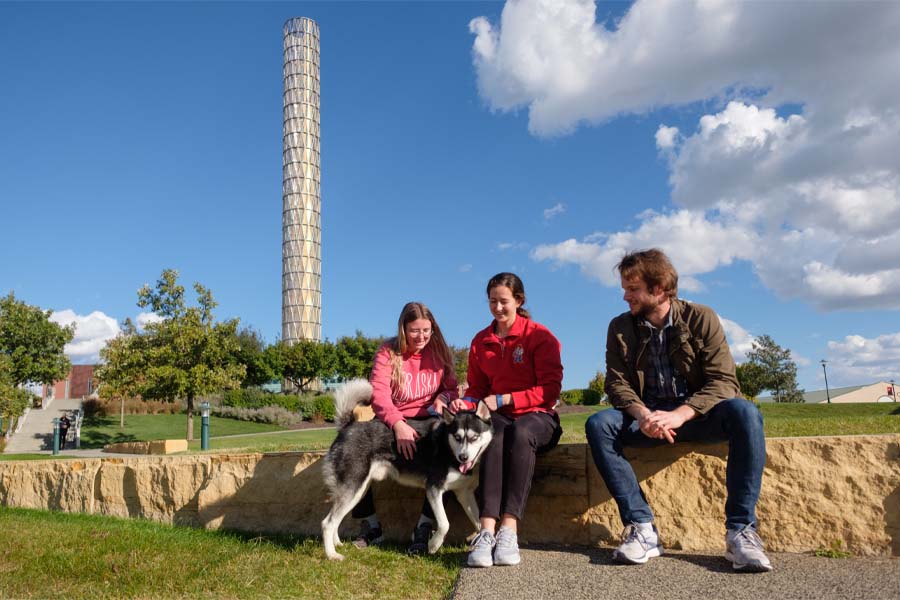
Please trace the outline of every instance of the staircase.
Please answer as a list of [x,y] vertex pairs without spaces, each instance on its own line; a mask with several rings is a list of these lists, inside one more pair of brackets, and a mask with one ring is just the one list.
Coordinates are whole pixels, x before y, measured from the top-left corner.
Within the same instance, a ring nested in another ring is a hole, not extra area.
[[54,399],[46,408],[30,410],[25,418],[20,430],[9,438],[4,453],[11,454],[38,453],[52,451],[53,439],[53,425],[52,420],[67,415],[72,424],[69,430],[69,440],[66,448],[73,448],[75,416],[83,404],[81,399],[71,398],[73,399]]

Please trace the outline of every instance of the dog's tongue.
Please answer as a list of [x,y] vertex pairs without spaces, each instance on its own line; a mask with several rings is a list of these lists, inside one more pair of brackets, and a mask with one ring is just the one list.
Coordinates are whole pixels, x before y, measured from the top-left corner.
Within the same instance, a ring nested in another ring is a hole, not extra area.
[[473,466],[473,462],[469,461],[471,462],[462,463],[460,464],[459,469],[462,474],[466,474]]

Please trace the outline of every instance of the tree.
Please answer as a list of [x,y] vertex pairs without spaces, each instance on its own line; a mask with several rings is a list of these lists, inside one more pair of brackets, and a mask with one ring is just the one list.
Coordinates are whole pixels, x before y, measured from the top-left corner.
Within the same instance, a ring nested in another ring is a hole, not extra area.
[[250,327],[243,327],[236,333],[237,349],[234,356],[235,363],[244,366],[246,372],[240,387],[260,386],[275,379],[276,375],[266,355],[266,345],[260,334]]
[[386,338],[380,337],[372,338],[365,336],[362,332],[357,330],[354,337],[347,336],[339,338],[335,345],[337,364],[337,375],[344,379],[363,378],[368,379],[371,374],[375,354],[384,342]]
[[148,308],[164,319],[147,325],[143,334],[130,327],[100,352],[105,364],[98,369],[97,377],[101,380],[105,394],[115,393],[139,396],[144,399],[174,400],[185,399],[187,404],[187,440],[193,440],[194,399],[220,390],[238,387],[246,374],[245,365],[235,364],[234,357],[238,350],[237,319],[216,323],[212,311],[216,305],[211,291],[196,282],[193,287],[197,296],[197,306],[186,305],[184,287],[177,283],[177,270],[166,269],[153,289],[146,285],[138,291],[138,307]]
[[61,326],[49,320],[52,311],[45,311],[17,300],[12,292],[5,297],[0,298],[0,416],[17,417],[22,414],[32,395],[21,387],[28,382],[50,385],[55,381],[65,378],[71,368],[71,363],[64,353],[64,346],[74,338],[74,326]]
[[64,353],[64,346],[74,338],[74,326],[61,326],[49,320],[52,311],[42,311],[39,307],[29,305],[15,299],[15,295],[11,293],[0,300],[0,353],[9,357],[12,361],[7,367],[12,384],[18,386],[28,382],[40,383],[49,385],[58,380],[65,378],[71,368],[71,363]]
[[468,361],[469,347],[461,347],[451,346],[450,349],[454,359],[454,367],[456,376],[459,383],[463,384],[467,383],[468,365]]
[[11,430],[11,420],[22,415],[32,398],[32,394],[26,390],[15,386],[12,381],[12,361],[9,356],[0,353],[0,421],[4,420],[8,423],[7,431]]
[[605,389],[604,391],[605,381],[605,375],[601,371],[597,371],[595,375],[588,384],[588,388],[600,394],[601,398],[605,395]]
[[769,335],[761,335],[753,341],[753,350],[748,353],[749,362],[755,364],[759,368],[761,375],[759,382],[763,389],[770,390],[776,402],[803,402],[803,391],[797,388],[796,374],[797,368],[788,349],[782,349]]
[[757,363],[748,361],[744,363],[736,365],[736,374],[741,391],[749,399],[754,400],[765,387],[765,370]]
[[298,391],[303,392],[317,379],[329,379],[336,375],[338,367],[338,362],[334,344],[328,341],[322,342],[314,340],[300,340],[290,345],[282,341],[277,346],[276,352],[281,356],[275,361],[283,365],[282,376],[291,382]]

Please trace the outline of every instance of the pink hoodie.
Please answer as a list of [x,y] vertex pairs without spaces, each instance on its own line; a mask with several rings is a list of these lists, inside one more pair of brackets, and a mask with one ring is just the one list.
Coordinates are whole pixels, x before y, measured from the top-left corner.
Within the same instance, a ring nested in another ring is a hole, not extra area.
[[376,353],[370,382],[373,388],[372,407],[377,417],[391,428],[396,422],[409,417],[428,417],[428,409],[439,394],[446,403],[458,398],[457,379],[452,369],[446,371],[429,344],[420,354],[402,355],[403,380],[399,386],[392,383],[392,372],[390,343],[386,343]]

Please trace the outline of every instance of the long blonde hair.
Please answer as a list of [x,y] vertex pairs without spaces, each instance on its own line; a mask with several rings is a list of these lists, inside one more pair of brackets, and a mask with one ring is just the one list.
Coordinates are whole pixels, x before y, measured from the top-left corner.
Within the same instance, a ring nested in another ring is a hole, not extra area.
[[438,360],[443,366],[445,372],[454,368],[453,355],[448,346],[437,323],[430,310],[424,304],[417,302],[409,302],[403,308],[398,319],[397,336],[388,341],[391,353],[392,376],[391,381],[394,386],[399,386],[403,380],[402,356],[409,348],[405,333],[405,325],[419,319],[427,319],[431,323],[432,333],[428,343]]

